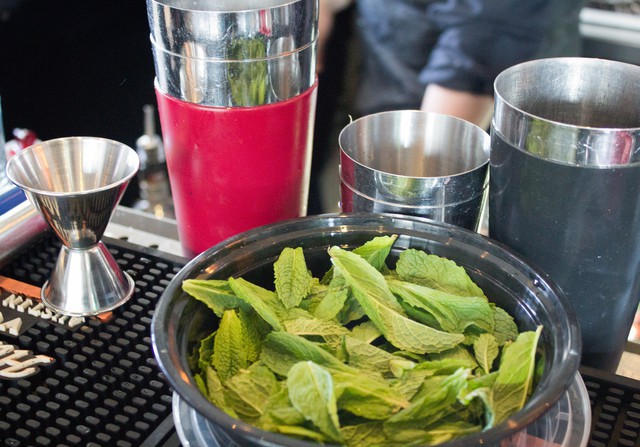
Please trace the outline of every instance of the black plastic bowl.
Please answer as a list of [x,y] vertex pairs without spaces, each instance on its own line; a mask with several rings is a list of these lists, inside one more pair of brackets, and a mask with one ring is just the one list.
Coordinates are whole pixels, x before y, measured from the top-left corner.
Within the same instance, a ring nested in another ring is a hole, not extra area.
[[464,268],[490,299],[513,316],[521,331],[532,330],[538,325],[544,326],[539,345],[545,366],[542,376],[525,407],[506,421],[489,430],[442,444],[447,447],[492,446],[509,439],[539,418],[561,398],[573,380],[579,365],[581,346],[579,328],[576,318],[560,289],[543,273],[526,263],[503,246],[479,234],[450,225],[419,218],[391,215],[361,214],[343,214],[306,217],[258,228],[233,237],[211,248],[187,264],[170,282],[156,308],[151,327],[153,348],[160,366],[174,389],[187,404],[207,419],[214,428],[241,446],[261,446],[318,447],[315,443],[261,430],[228,415],[209,402],[198,390],[189,367],[189,356],[198,342],[217,326],[217,318],[209,309],[182,291],[182,281],[192,278],[209,278],[224,279],[237,275],[270,287],[273,283],[273,264],[284,247],[303,247],[307,264],[315,276],[321,276],[330,266],[327,248],[336,245],[352,249],[377,236],[399,234],[390,258],[397,258],[399,252],[407,248],[416,248],[451,259]]

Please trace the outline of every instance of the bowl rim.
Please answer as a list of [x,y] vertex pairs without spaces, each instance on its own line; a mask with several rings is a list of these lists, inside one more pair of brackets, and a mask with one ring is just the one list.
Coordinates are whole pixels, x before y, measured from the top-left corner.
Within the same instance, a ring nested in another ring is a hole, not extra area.
[[[576,315],[560,287],[540,268],[522,258],[505,245],[479,233],[449,224],[418,217],[393,214],[361,213],[328,213],[287,220],[255,228],[235,235],[211,247],[187,263],[172,279],[158,301],[151,323],[151,338],[153,351],[159,366],[174,390],[195,410],[209,420],[223,427],[232,427],[235,433],[257,437],[268,444],[296,447],[318,447],[320,444],[260,429],[248,423],[230,416],[207,400],[194,385],[189,384],[187,380],[194,381],[191,371],[186,371],[187,377],[176,368],[177,353],[169,338],[173,335],[168,330],[166,318],[173,296],[182,295],[181,283],[195,272],[202,272],[211,263],[209,259],[213,254],[258,242],[260,235],[269,231],[280,230],[286,235],[294,228],[302,229],[309,221],[326,220],[326,228],[336,228],[361,219],[377,224],[381,232],[388,232],[382,225],[397,222],[416,224],[446,231],[469,243],[474,242],[517,269],[524,269],[534,274],[539,285],[550,291],[564,312],[554,316],[565,325],[566,337],[564,345],[564,358],[560,359],[552,377],[546,374],[536,388],[536,394],[530,396],[524,408],[501,423],[488,430],[469,435],[440,444],[439,447],[485,446],[500,442],[505,438],[518,432],[532,423],[554,406],[572,383],[579,367],[582,344],[580,330]],[[425,235],[425,228],[410,231]],[[398,228],[399,231],[407,232],[407,228]],[[336,446],[332,444],[322,444],[327,447]],[[556,337],[557,328],[551,331]]]

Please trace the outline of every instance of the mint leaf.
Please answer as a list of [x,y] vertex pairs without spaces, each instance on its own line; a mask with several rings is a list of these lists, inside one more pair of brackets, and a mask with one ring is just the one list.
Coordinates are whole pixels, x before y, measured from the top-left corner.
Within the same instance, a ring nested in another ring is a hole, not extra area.
[[451,260],[414,249],[407,249],[400,254],[395,270],[398,276],[401,280],[415,283],[455,295],[476,297],[484,295],[483,291],[471,280],[464,269]]
[[183,281],[182,287],[185,292],[206,305],[220,318],[225,310],[233,309],[243,306],[247,307],[246,303],[239,299],[230,288],[226,280],[201,280],[190,279]]
[[234,310],[226,310],[223,315],[215,335],[213,349],[212,360],[212,364],[215,368],[222,382],[224,382],[236,374],[240,370],[248,366],[246,354],[244,347],[244,341],[243,332],[240,320]]
[[387,281],[392,292],[400,297],[403,302],[411,306],[424,310],[434,317],[443,331],[458,333],[463,333],[467,327],[474,325],[483,330],[492,333],[495,325],[492,309],[485,297],[459,296],[433,289],[429,287],[398,280],[388,279]]
[[456,412],[454,405],[457,401],[458,394],[465,384],[470,374],[470,370],[461,368],[453,374],[449,376],[436,376],[426,379],[417,395],[412,400],[411,406],[401,411],[387,420],[384,427],[390,430],[398,430],[404,428],[425,428],[443,418],[447,415]]
[[307,268],[303,251],[301,247],[291,248],[286,247],[281,253],[274,265],[275,287],[278,297],[282,302],[287,310],[299,305],[302,300],[308,295],[312,287],[313,279]]
[[212,359],[213,352],[214,346],[215,332],[201,340],[199,347],[198,354],[198,367],[202,370],[211,363]]
[[294,408],[289,399],[288,391],[286,387],[286,381],[278,381],[278,391],[273,394],[267,403],[266,407],[257,425],[265,430],[278,431],[278,426],[287,425],[292,426],[305,424],[305,417],[299,411]]
[[501,346],[510,341],[515,340],[519,333],[517,326],[514,321],[512,316],[508,314],[505,310],[497,306],[492,306],[494,314],[495,328],[494,335],[496,339]]
[[448,357],[437,360],[431,360],[415,363],[413,367],[405,369],[404,373],[393,385],[403,396],[412,399],[415,394],[421,387],[427,378],[441,375],[445,376],[450,375],[461,369],[472,369],[478,365],[468,359],[461,356],[458,358]]
[[350,290],[344,306],[336,317],[337,320],[342,324],[347,325],[351,323],[356,322],[362,319],[366,316],[364,310],[358,301],[353,295]]
[[391,447],[418,446],[424,446],[426,445],[433,446],[467,435],[481,431],[481,426],[451,417],[446,417],[435,427],[431,427],[424,429],[407,429],[400,432],[395,432],[389,437],[389,441],[386,445]]
[[387,374],[391,372],[391,361],[398,359],[398,357],[377,347],[350,336],[344,337],[344,346],[348,356],[348,364],[353,367],[383,374]]
[[314,310],[314,315],[320,319],[327,319],[327,320],[335,318],[342,309],[349,295],[349,288],[344,278],[340,275],[334,275],[329,284],[325,295],[323,298]]
[[387,445],[387,437],[381,421],[375,421],[371,422],[365,422],[358,424],[344,426],[342,429],[343,438],[345,439],[346,445],[356,447],[361,447],[380,446]]
[[274,373],[284,376],[288,374],[289,369],[295,364],[302,361],[311,361],[319,365],[336,370],[340,370],[357,373],[358,371],[346,365],[339,359],[323,349],[319,345],[300,336],[283,332],[272,332],[266,337],[261,355],[261,359],[265,364],[271,368]]
[[397,356],[389,361],[389,368],[393,376],[397,378],[404,376],[406,372],[411,370],[415,368],[416,364],[415,362],[401,357]]
[[244,349],[248,362],[252,363],[258,360],[262,347],[263,340],[271,330],[271,328],[255,311],[251,310],[246,311],[241,308],[238,315],[242,325]]
[[[381,272],[386,273],[388,269],[385,262],[390,252],[393,245],[397,239],[397,235],[393,235],[391,236],[378,236],[353,249],[353,253],[357,254],[363,258],[377,270]],[[333,266],[325,275],[322,280],[322,282],[327,283],[332,277],[334,271]]]
[[372,343],[376,340],[380,338],[382,334],[378,328],[369,320],[367,320],[353,327],[351,331],[351,336],[367,343]]
[[[469,351],[466,347],[460,345],[455,347],[450,350],[439,353],[429,355],[430,362],[427,362],[433,365],[438,365],[441,370],[447,367],[445,365],[455,365],[459,363],[465,367],[465,368],[474,369],[478,366],[474,356]],[[458,368],[448,371],[451,373]]]
[[459,403],[469,406],[474,400],[478,400],[483,406],[483,425],[485,429],[491,428],[495,423],[495,418],[493,398],[492,388],[495,382],[497,376],[497,372],[492,373],[472,378],[461,390],[458,396]]
[[499,346],[497,340],[493,335],[484,333],[480,335],[475,341],[473,346],[475,357],[485,374],[492,372],[492,366],[499,353]]
[[276,431],[282,434],[290,436],[296,436],[302,438],[307,438],[314,441],[318,443],[324,444],[328,441],[327,437],[321,433],[301,426],[284,425],[280,425],[276,427]]
[[367,315],[393,345],[400,349],[416,353],[438,352],[449,349],[460,343],[465,338],[459,334],[451,334],[439,331],[410,319],[405,315],[401,307],[389,289],[383,275],[357,254],[343,250],[338,247],[333,247],[328,250],[333,264],[345,278],[351,288],[353,295],[360,304]]
[[[435,357],[431,360],[420,363],[416,365],[416,369],[418,370],[422,369],[434,371],[436,375],[450,375],[462,368],[471,370],[477,367],[477,364],[472,357],[466,350],[460,349],[455,349],[448,352],[448,355],[440,358]],[[458,351],[462,354],[457,356],[457,353],[452,351]]]
[[206,388],[206,392],[205,394],[212,403],[231,416],[237,418],[238,416],[232,406],[227,403],[225,396],[226,394],[225,389],[215,369],[210,364],[204,368],[204,379]]
[[403,375],[398,378],[400,379],[393,383],[393,388],[401,395],[407,399],[412,400],[427,378],[433,377],[437,371],[428,369],[414,367],[414,368],[405,370]]
[[349,330],[335,321],[320,320],[312,317],[302,316],[296,316],[296,318],[287,319],[283,323],[286,332],[293,334],[307,336],[314,336],[327,337],[335,335],[342,335],[349,334]]
[[247,369],[243,369],[225,383],[226,389],[225,399],[227,403],[232,406],[236,413],[242,417],[253,421],[261,416],[265,411],[272,396],[279,390],[276,378],[269,368],[259,363],[255,363]]
[[327,370],[310,361],[304,361],[296,364],[291,367],[287,375],[287,387],[290,401],[296,410],[303,414],[306,419],[311,421],[318,429],[332,440],[338,442],[342,442],[342,436],[340,432],[340,425],[337,412],[337,405],[332,376]]
[[207,396],[207,389],[203,373],[196,373],[198,374],[194,374],[194,379],[196,388],[204,395]]
[[534,373],[536,348],[542,327],[540,325],[536,330],[521,333],[514,342],[504,347],[500,365],[493,389],[493,402],[495,406],[495,415],[496,423],[500,423],[516,412],[522,409],[530,393]]
[[382,272],[385,270],[386,266],[385,262],[390,252],[393,245],[397,239],[398,235],[393,235],[389,236],[379,236],[374,238],[353,250],[353,252],[357,254],[363,258],[377,270]]
[[373,420],[383,420],[388,418],[403,408],[407,408],[410,404],[409,400],[400,395],[383,380],[376,380],[361,374],[353,375],[355,374],[336,371],[332,371],[331,373],[334,380],[336,392],[338,399],[338,407],[355,415]]
[[244,301],[250,304],[257,313],[275,330],[282,330],[282,326],[280,322],[279,315],[284,313],[285,309],[277,298],[275,293],[247,281],[242,278],[229,278],[228,283],[235,294]]

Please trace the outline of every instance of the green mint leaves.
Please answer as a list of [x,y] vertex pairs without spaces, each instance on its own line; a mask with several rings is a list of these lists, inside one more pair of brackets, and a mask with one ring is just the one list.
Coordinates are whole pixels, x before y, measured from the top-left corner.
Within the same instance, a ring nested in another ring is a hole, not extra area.
[[290,309],[299,305],[302,300],[311,290],[313,283],[313,279],[310,273],[307,269],[303,251],[301,247],[294,248],[285,248],[274,265],[275,283],[275,288],[278,296],[282,302],[285,308]]
[[333,246],[329,251],[333,265],[344,278],[351,289],[354,296],[361,306],[366,314],[387,339],[398,349],[420,354],[431,352],[440,352],[454,347],[463,341],[464,337],[461,333],[456,334],[446,333],[417,322],[406,316],[397,300],[390,290],[383,275],[356,253],[346,251]]
[[436,444],[487,429],[506,420],[524,406],[533,389],[540,329],[520,334],[511,316],[490,301],[462,268],[450,260],[409,248],[401,252],[394,266],[386,263],[397,236],[376,237],[350,252],[336,246],[327,249],[332,266],[321,278],[314,278],[308,269],[302,247],[284,249],[273,266],[274,280],[270,286],[254,284],[240,277],[226,280],[186,280],[182,290],[204,303],[218,320],[217,330],[201,341],[195,373],[196,386],[218,408],[261,429],[326,444],[389,447]]
[[523,407],[530,392],[532,384],[529,378],[533,376],[535,365],[535,351],[541,331],[540,326],[536,331],[523,333],[519,335],[516,341],[505,347],[496,379],[493,389],[493,398],[495,406],[496,418],[498,422],[505,420],[511,414]]
[[287,376],[287,382],[288,395],[292,405],[333,442],[342,442],[342,436],[340,430],[336,398],[332,376],[329,371],[310,361],[295,363],[289,370]]

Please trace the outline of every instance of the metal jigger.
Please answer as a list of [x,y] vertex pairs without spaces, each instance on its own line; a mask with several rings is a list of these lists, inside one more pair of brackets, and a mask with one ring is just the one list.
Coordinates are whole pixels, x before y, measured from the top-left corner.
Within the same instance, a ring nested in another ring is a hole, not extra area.
[[7,163],[7,176],[12,182],[25,191],[26,196],[51,227],[63,244],[55,266],[48,280],[42,288],[41,297],[45,305],[63,314],[79,316],[95,315],[112,310],[127,301],[133,294],[134,280],[122,270],[101,240],[113,212],[123,195],[129,182],[139,170],[140,160],[135,150],[123,144],[107,139],[88,137],[70,137],[51,140],[31,146],[13,156]]

